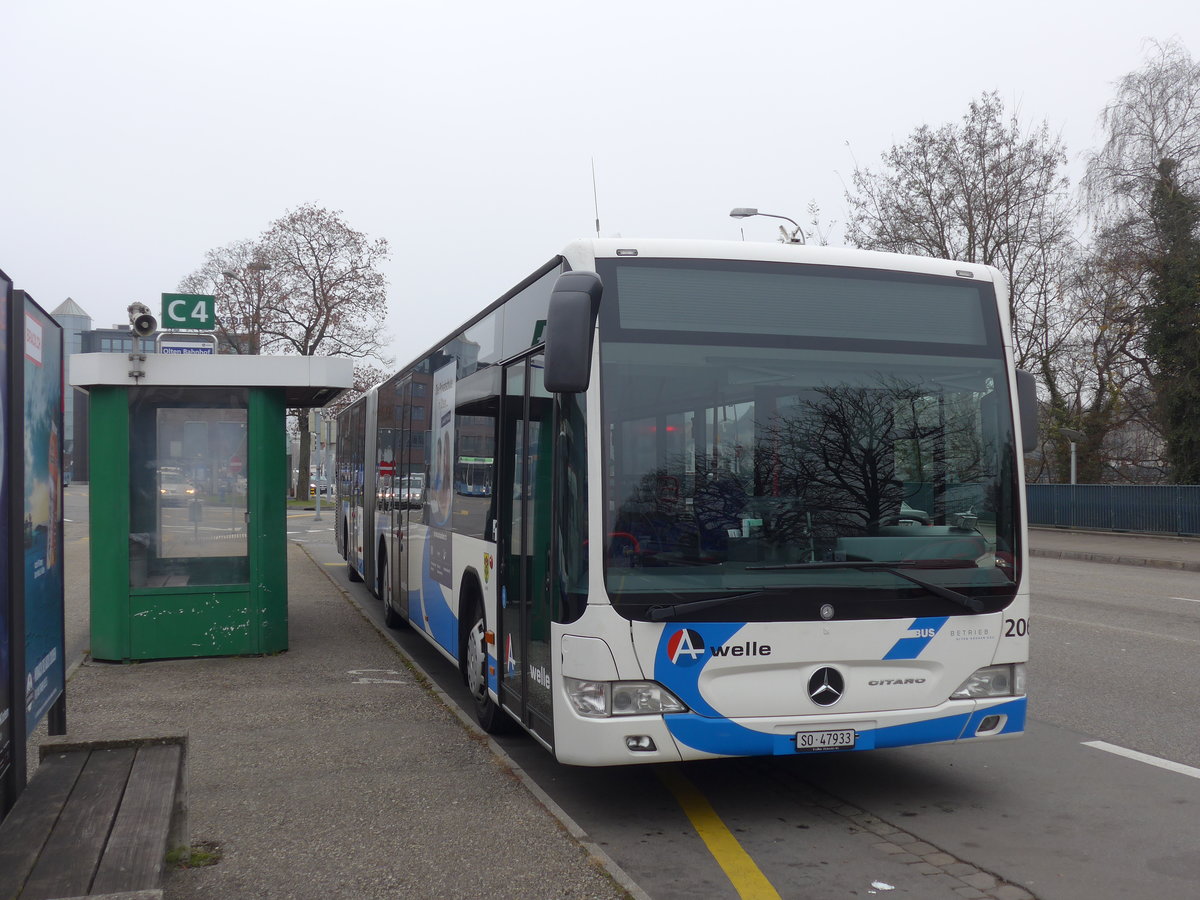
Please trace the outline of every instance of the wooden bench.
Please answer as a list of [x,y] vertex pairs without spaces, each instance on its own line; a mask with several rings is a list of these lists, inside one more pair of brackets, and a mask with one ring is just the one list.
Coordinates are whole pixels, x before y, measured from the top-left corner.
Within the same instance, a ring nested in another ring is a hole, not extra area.
[[139,739],[107,739],[82,742],[53,737],[40,747],[40,765],[0,827],[0,900],[48,900],[115,895],[143,900],[160,897],[167,851],[188,846],[186,791],[186,735],[173,735]]

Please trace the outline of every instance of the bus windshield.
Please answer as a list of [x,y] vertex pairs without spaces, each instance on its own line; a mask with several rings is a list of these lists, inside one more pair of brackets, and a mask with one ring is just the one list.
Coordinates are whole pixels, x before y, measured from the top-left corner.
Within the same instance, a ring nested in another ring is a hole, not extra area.
[[770,621],[970,614],[1003,608],[1015,594],[1019,559],[1014,434],[999,319],[991,286],[962,279],[767,263],[630,260],[598,267],[605,282],[600,345],[604,464],[605,585],[615,608],[627,617],[662,619],[671,608],[694,620]]

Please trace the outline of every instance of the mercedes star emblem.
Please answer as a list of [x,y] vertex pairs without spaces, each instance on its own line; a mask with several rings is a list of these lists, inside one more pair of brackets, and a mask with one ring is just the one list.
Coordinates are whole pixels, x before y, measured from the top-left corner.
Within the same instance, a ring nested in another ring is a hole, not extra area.
[[808,682],[808,692],[811,700],[818,705],[826,707],[831,706],[841,699],[845,688],[843,676],[835,669],[830,667],[822,667],[811,676]]

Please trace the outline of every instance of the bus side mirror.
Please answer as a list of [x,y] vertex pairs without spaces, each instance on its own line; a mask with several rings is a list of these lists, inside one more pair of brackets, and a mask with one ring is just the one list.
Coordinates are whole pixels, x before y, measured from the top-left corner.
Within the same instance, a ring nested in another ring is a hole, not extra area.
[[1037,449],[1038,443],[1038,430],[1037,383],[1035,377],[1032,373],[1017,369],[1016,375],[1018,407],[1021,423],[1022,451],[1027,454]]
[[545,333],[544,383],[547,390],[556,393],[580,393],[587,389],[590,377],[593,335],[603,286],[598,275],[592,272],[564,272],[556,282],[550,298]]

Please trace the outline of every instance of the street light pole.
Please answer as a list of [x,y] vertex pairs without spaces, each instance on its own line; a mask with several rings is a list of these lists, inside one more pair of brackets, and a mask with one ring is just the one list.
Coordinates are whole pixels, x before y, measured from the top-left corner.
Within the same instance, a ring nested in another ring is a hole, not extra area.
[[806,242],[800,225],[790,218],[782,215],[763,213],[754,208],[735,208],[729,213],[730,217],[740,219],[756,216],[768,217],[780,219],[791,223],[794,227],[790,235],[784,227],[780,226],[782,236],[780,240],[786,243],[792,243],[805,244]]
[[1084,433],[1074,429],[1064,428],[1060,428],[1060,433],[1070,441],[1070,484],[1075,486],[1077,479],[1077,442],[1083,441],[1085,437]]
[[246,269],[256,273],[256,298],[253,310],[250,338],[250,355],[258,355],[260,351],[261,323],[261,315],[264,291],[264,273],[272,268],[269,264],[259,261],[254,261],[246,264]]
[[[313,521],[322,521],[321,508],[321,479],[319,475],[318,477],[314,492],[316,501],[315,506],[315,513]],[[318,438],[318,446],[323,416],[318,410],[315,414],[316,422],[316,434]],[[324,466],[324,451],[320,451],[319,470],[323,470]]]
[[241,324],[249,329],[247,346],[250,355],[259,355],[262,317],[262,307],[265,290],[263,273],[271,270],[271,264],[256,260],[247,263],[243,266],[243,271],[256,273],[253,286],[234,269],[224,269],[221,273],[226,279],[238,282],[246,294],[252,299],[251,315],[243,318]]

